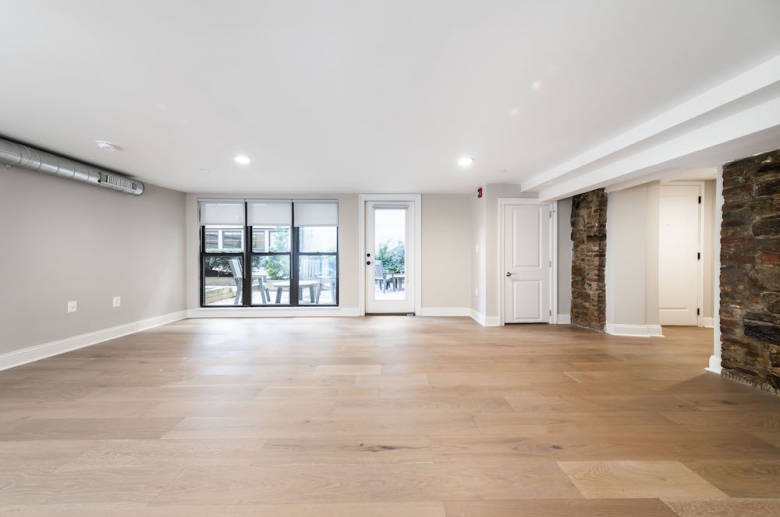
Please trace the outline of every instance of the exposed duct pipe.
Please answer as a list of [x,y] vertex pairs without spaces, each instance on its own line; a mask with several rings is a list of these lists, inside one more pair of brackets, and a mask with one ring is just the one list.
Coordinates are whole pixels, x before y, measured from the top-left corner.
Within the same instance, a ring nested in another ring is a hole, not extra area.
[[0,138],[0,164],[21,168],[98,186],[133,195],[142,195],[145,187],[143,183],[126,177],[59,156]]

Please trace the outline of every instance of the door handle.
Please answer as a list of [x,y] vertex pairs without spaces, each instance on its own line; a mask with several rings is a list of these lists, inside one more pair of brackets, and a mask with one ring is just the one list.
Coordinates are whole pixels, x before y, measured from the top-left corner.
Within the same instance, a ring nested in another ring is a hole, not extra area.
[[371,265],[371,261],[367,261],[366,263],[367,265]]
[[512,273],[510,272],[506,272],[506,277],[511,277],[512,275]]

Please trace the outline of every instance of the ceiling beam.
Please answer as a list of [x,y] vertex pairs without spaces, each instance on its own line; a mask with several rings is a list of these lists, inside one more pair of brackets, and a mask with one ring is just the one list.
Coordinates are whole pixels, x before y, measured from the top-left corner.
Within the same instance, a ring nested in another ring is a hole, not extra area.
[[772,59],[705,92],[617,136],[559,165],[532,177],[521,183],[522,191],[536,191],[549,190],[553,186],[545,187],[550,181],[565,179],[581,174],[593,176],[582,169],[617,152],[632,146],[707,113],[773,84],[780,82],[780,54]]
[[[766,102],[665,141],[648,149],[640,151],[608,164],[539,191],[539,201],[550,201],[567,197],[591,190],[642,177],[650,178],[652,173],[673,167],[675,161],[703,151],[715,149],[742,138],[775,128],[780,128],[780,97]],[[734,159],[740,156],[730,156]]]

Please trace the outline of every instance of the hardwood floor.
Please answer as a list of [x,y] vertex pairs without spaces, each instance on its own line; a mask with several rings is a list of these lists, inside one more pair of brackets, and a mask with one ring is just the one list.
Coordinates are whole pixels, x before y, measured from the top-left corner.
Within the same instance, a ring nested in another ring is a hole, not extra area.
[[720,378],[702,370],[711,352],[712,330],[665,327],[665,339],[620,338],[562,326],[533,325],[486,328],[462,318],[370,317],[366,318],[187,320],[0,373],[0,514],[19,516],[97,516],[452,517],[630,516],[635,517],[780,516],[780,398]]

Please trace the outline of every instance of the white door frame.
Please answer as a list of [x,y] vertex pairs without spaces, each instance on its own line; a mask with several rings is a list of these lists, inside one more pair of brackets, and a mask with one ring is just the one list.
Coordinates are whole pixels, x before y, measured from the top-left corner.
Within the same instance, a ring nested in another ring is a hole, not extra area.
[[557,324],[558,301],[557,296],[557,279],[558,275],[557,256],[557,201],[550,203],[540,203],[537,199],[527,198],[498,198],[498,269],[497,273],[498,289],[498,310],[499,326],[505,326],[504,294],[505,290],[504,283],[505,259],[504,210],[505,206],[519,205],[550,206],[550,217],[549,222],[550,226],[549,239],[551,265],[549,269],[550,273],[550,313],[548,323]]
[[422,282],[421,253],[421,220],[422,210],[420,194],[359,194],[359,269],[358,273],[359,297],[358,304],[359,316],[365,316],[366,296],[366,275],[365,271],[366,263],[365,221],[366,215],[365,207],[367,201],[408,202],[413,202],[415,207],[414,226],[415,234],[414,241],[414,264],[416,277],[414,281],[415,315],[421,315]]
[[[704,327],[703,303],[704,301],[704,269],[703,265],[704,261],[704,219],[705,213],[704,211],[705,199],[704,195],[705,185],[704,181],[673,181],[661,183],[661,186],[697,186],[699,190],[699,196],[702,201],[699,203],[698,220],[698,237],[697,244],[698,252],[701,257],[697,262],[697,308],[699,313],[697,316],[697,327]],[[713,285],[713,295],[715,289],[719,289],[719,285]],[[720,240],[719,233],[713,238],[718,241]],[[713,306],[713,312],[720,310]],[[713,268],[715,263],[713,256]]]

